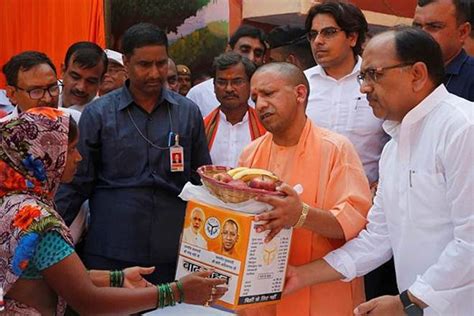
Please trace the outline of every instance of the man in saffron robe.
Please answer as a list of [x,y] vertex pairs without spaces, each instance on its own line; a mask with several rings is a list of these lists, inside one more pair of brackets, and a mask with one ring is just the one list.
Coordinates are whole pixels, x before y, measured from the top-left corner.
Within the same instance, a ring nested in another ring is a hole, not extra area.
[[214,165],[219,165],[233,167],[237,165],[238,159],[243,149],[252,141],[266,132],[259,120],[256,111],[248,105],[248,101],[250,93],[250,80],[256,68],[254,64],[248,59],[234,52],[227,52],[215,58],[213,65],[215,71],[214,84],[215,93],[220,105],[204,118],[206,136],[208,141],[208,148]]
[[[270,240],[283,228],[293,226],[297,227],[293,233],[289,264],[300,265],[314,260],[341,246],[348,240],[356,236],[365,226],[367,213],[371,203],[369,185],[359,158],[352,144],[343,136],[316,126],[306,117],[305,113],[309,92],[309,84],[302,71],[295,66],[287,63],[271,63],[260,67],[251,79],[251,96],[255,103],[257,113],[268,133],[251,143],[241,154],[239,165],[267,169],[276,174],[284,183],[278,189],[287,194],[284,198],[279,197],[261,196],[257,200],[271,204],[275,209],[255,216],[257,221],[261,220],[265,223],[257,227],[257,231],[269,231],[266,241]],[[365,300],[362,279],[356,279],[349,283],[333,282],[304,288],[283,298],[278,304],[240,311],[244,315],[352,315],[353,308]],[[291,188],[297,184],[303,185],[303,193],[299,195]]]

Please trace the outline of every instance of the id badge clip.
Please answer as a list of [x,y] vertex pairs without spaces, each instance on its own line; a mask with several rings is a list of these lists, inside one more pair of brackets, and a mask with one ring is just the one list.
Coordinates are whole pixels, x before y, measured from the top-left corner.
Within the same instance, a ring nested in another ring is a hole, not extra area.
[[173,146],[170,146],[170,171],[173,172],[183,172],[184,170],[184,152],[183,147],[179,145],[179,135],[175,134],[175,142]]

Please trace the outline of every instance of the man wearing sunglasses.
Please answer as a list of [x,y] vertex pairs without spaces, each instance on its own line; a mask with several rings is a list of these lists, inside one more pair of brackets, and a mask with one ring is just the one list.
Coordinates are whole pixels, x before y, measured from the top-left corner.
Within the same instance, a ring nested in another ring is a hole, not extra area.
[[[3,67],[3,72],[6,78],[7,83],[6,92],[9,99],[15,106],[14,110],[8,115],[0,120],[9,120],[18,116],[19,113],[34,107],[50,107],[57,108],[61,87],[58,83],[56,69],[51,60],[43,53],[35,51],[26,51],[12,57]],[[72,109],[60,108],[70,113],[73,118],[78,121],[80,117],[80,113]]]
[[[365,172],[374,193],[378,180],[378,162],[384,145],[388,139],[382,128],[383,120],[376,118],[371,110],[366,98],[359,90],[357,78],[362,62],[361,54],[368,27],[366,19],[360,9],[349,3],[332,1],[313,6],[308,13],[305,25],[313,56],[318,65],[305,71],[310,85],[310,92],[306,114],[317,125],[339,133],[347,137],[355,147],[363,165]],[[393,294],[397,291],[394,272],[393,263],[388,264],[365,278],[366,297],[370,298],[386,294]]]

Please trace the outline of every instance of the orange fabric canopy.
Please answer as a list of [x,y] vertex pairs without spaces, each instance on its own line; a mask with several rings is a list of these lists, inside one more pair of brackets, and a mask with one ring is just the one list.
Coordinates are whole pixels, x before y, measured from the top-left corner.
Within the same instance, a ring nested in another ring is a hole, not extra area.
[[[79,41],[92,41],[105,48],[104,0],[0,0],[0,64],[1,68],[13,55],[26,50],[36,50],[46,53],[52,60],[56,66],[60,77],[60,67],[68,47],[73,43]],[[0,75],[0,88],[5,87],[5,77]]]

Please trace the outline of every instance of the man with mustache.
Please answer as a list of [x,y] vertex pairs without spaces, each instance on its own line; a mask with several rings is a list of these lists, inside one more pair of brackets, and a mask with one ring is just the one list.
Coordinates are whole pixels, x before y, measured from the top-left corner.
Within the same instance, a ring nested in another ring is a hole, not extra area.
[[188,93],[192,86],[191,73],[190,68],[185,65],[179,64],[181,65],[177,65],[177,70],[179,86],[179,93],[184,96]]
[[167,88],[177,93],[179,93],[180,86],[180,82],[178,80],[178,74],[176,65],[173,59],[169,58],[168,60],[168,64],[167,83]]
[[[83,201],[89,198],[90,212],[90,225],[84,241],[83,259],[88,268],[122,269],[134,261],[144,266],[155,266],[155,272],[146,278],[154,284],[174,280],[180,234],[182,230],[186,203],[177,197],[188,180],[198,184],[197,168],[211,163],[204,132],[202,117],[196,104],[177,93],[170,92],[165,86],[168,69],[168,41],[165,33],[154,24],[140,23],[129,28],[124,34],[122,42],[125,66],[129,77],[124,86],[101,97],[89,104],[82,114],[78,147],[83,157],[72,183],[61,186],[56,196],[57,205],[67,224],[71,223]],[[182,164],[176,169],[171,157],[176,153],[181,154]]]
[[441,48],[446,72],[444,83],[449,92],[471,101],[474,101],[474,57],[469,56],[463,48],[464,44],[469,37],[472,27],[470,21],[474,6],[472,0],[418,0],[413,20],[413,26],[420,28],[427,32],[437,41]]
[[103,49],[96,44],[91,42],[84,41],[75,43],[70,46],[66,52],[64,64],[62,65],[63,76],[62,80],[63,86],[62,96],[59,101],[61,106],[68,108],[71,107],[82,112],[84,108],[97,94],[103,77],[107,70],[108,64],[108,59]]
[[[56,68],[50,59],[43,53],[35,51],[26,51],[12,57],[3,67],[2,69],[7,81],[6,94],[10,101],[15,107],[11,113],[1,119],[3,121],[18,117],[18,114],[34,107],[47,107],[58,108],[58,100],[60,96],[60,86],[57,79]],[[80,117],[80,113],[72,109],[60,108],[69,113],[78,122]]]
[[[308,263],[327,254],[358,234],[366,225],[366,215],[371,203],[369,185],[359,158],[353,146],[345,137],[328,130],[316,126],[305,114],[309,92],[309,84],[304,74],[297,66],[287,63],[270,63],[260,67],[251,78],[251,96],[256,105],[256,110],[264,126],[268,132],[245,148],[239,160],[239,165],[270,170],[284,182],[278,189],[287,195],[285,197],[261,196],[256,200],[271,204],[274,210],[257,215],[254,220],[265,222],[256,228],[259,233],[270,229],[266,241],[270,241],[284,227],[294,227],[290,252],[289,263],[293,265]],[[320,286],[307,287],[292,295],[286,296],[276,305],[248,310],[243,315],[351,315],[353,308],[364,301],[362,278],[352,282],[346,283],[339,281]],[[300,196],[292,187],[298,184],[303,185],[303,191]]]
[[103,77],[99,90],[98,95],[101,96],[114,90],[122,87],[128,77],[127,72],[123,64],[123,55],[116,51],[109,49],[105,49],[104,52],[106,53],[108,60],[107,70]]
[[[311,8],[308,13],[305,26],[313,55],[318,65],[305,71],[311,88],[307,110],[308,117],[319,126],[330,129],[347,137],[355,147],[362,163],[373,192],[378,182],[378,162],[384,145],[389,138],[382,129],[383,120],[374,116],[364,95],[360,92],[356,77],[359,72],[362,62],[361,54],[367,31],[367,22],[361,10],[354,5],[344,1],[326,1]],[[385,294],[395,294],[397,290],[394,273],[393,262],[390,262],[365,278],[366,292],[367,297],[373,297]]]
[[220,105],[204,118],[206,135],[208,140],[208,145],[212,160],[215,165],[219,165],[233,167],[237,165],[238,158],[245,146],[258,137],[265,133],[265,129],[260,122],[256,111],[248,105],[248,101],[250,93],[250,79],[256,68],[254,64],[246,58],[234,52],[231,52],[222,54],[214,59],[213,67],[215,71],[214,82],[214,90]]
[[364,58],[359,77],[362,92],[368,95],[370,105],[377,117],[385,119],[384,128],[392,137],[385,147],[380,162],[380,181],[373,205],[369,213],[367,226],[358,236],[323,258],[308,264],[289,267],[285,286],[287,293],[323,282],[342,279],[347,281],[365,274],[394,256],[400,295],[378,297],[361,305],[353,312],[357,315],[427,315],[471,315],[474,308],[474,271],[473,204],[474,181],[473,170],[474,103],[449,93],[443,82],[445,75],[441,49],[434,39],[424,31],[410,27],[401,27],[376,35],[368,44],[363,54]]
[[[233,51],[247,58],[254,63],[257,67],[263,64],[266,49],[265,34],[262,30],[250,25],[241,25],[230,38],[225,52]],[[220,103],[216,98],[214,90],[213,80],[209,79],[192,87],[186,96],[198,105],[204,118]]]

